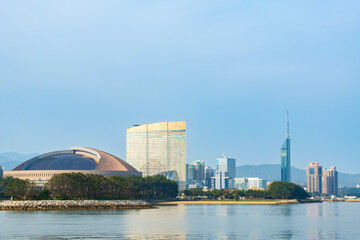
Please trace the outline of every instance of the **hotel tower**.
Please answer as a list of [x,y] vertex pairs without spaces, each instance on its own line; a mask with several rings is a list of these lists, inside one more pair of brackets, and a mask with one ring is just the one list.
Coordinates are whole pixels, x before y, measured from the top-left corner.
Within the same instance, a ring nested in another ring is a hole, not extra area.
[[290,145],[289,126],[289,114],[287,110],[287,132],[285,140],[281,148],[281,181],[290,182],[291,182],[291,172],[290,153]]
[[164,122],[140,125],[136,125],[127,129],[127,162],[139,171],[143,172],[143,176],[149,176],[157,174],[157,173],[172,170],[176,170],[179,178],[179,188],[184,189],[186,182],[186,122],[182,121],[177,122]]

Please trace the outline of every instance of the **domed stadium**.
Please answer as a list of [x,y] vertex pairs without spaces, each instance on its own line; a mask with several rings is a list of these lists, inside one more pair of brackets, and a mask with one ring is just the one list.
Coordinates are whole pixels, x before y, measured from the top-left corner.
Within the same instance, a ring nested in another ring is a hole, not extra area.
[[52,152],[40,155],[24,162],[16,167],[11,171],[4,172],[4,177],[10,176],[22,179],[27,179],[33,181],[39,186],[43,186],[53,175],[61,173],[69,173],[78,172],[86,174],[100,174],[106,176],[111,176],[115,175],[122,176],[141,176],[142,174],[129,164],[126,162],[108,153],[96,149],[80,147],[71,147],[70,150],[64,150]]

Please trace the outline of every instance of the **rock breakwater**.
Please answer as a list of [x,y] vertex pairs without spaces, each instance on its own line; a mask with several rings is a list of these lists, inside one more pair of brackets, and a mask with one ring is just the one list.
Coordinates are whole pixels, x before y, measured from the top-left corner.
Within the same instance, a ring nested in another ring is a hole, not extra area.
[[142,200],[33,200],[29,201],[0,201],[0,210],[94,210],[117,209],[143,209],[156,208],[151,204]]

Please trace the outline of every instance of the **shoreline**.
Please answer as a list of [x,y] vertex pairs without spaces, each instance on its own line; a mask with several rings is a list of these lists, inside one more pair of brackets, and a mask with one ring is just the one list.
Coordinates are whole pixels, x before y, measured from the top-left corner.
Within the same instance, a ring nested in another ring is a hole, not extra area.
[[140,200],[35,200],[15,201],[11,201],[8,200],[0,202],[0,211],[26,211],[49,210],[106,210],[129,209],[148,209],[155,208],[157,207],[146,201]]
[[295,199],[290,199],[288,200],[192,200],[174,201],[158,202],[157,205],[275,205],[290,204],[294,204],[309,203],[314,201],[308,201],[302,202]]
[[296,199],[260,199],[258,200],[254,199],[250,199],[248,200],[177,200],[171,201],[157,202],[156,205],[182,205],[180,204],[187,205],[221,205],[275,205],[294,204],[315,203],[321,203],[323,202],[319,200],[307,199],[298,200]]

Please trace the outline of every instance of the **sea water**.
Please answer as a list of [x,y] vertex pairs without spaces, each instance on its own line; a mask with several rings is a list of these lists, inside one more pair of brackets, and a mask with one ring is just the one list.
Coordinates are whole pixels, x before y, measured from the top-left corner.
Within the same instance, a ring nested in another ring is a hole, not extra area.
[[157,209],[129,210],[106,210],[92,211],[88,210],[76,211],[0,211],[0,239],[7,239],[360,239],[360,203],[332,202],[319,203],[286,205],[181,205],[161,206]]

